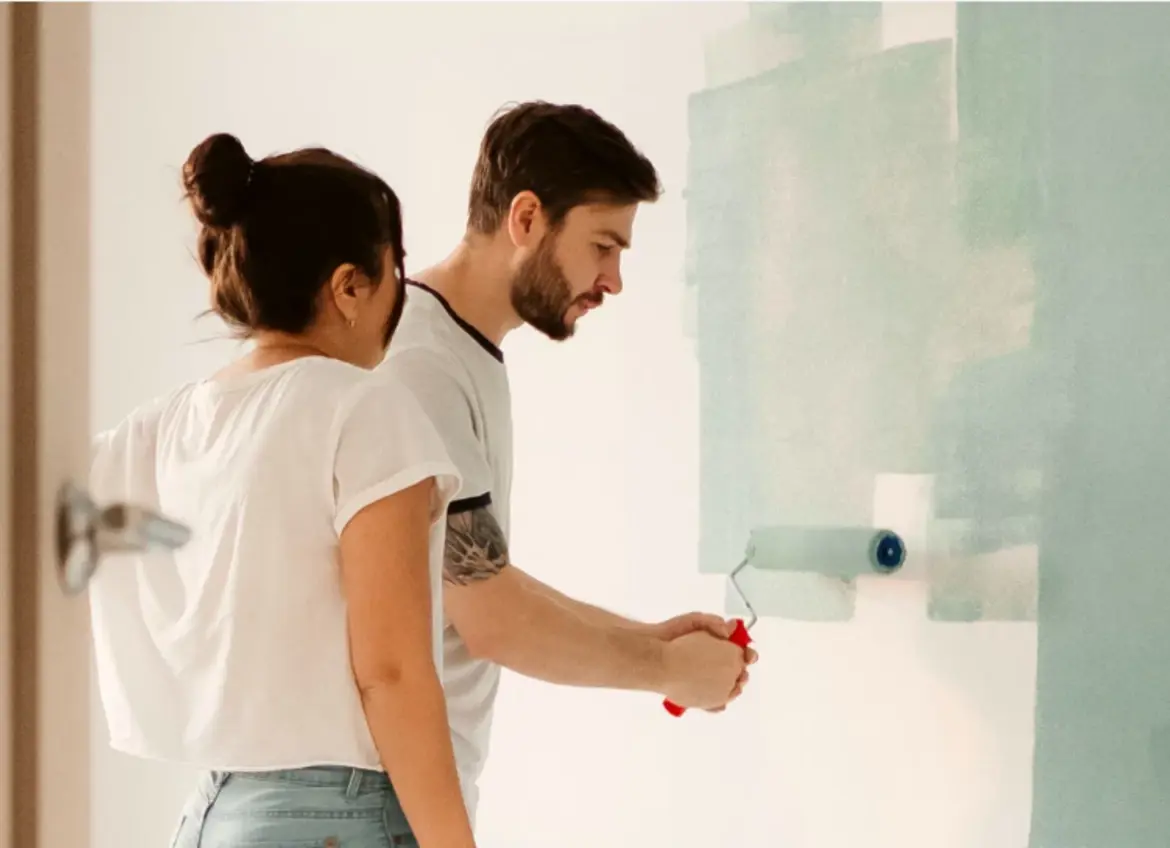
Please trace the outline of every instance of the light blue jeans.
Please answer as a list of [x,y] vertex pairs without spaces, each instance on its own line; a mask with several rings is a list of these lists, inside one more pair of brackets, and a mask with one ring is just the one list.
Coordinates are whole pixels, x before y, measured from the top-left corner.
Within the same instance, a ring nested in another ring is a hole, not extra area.
[[341,767],[316,767],[272,772],[213,772],[204,775],[185,807],[171,848],[418,848],[390,782],[385,773]]

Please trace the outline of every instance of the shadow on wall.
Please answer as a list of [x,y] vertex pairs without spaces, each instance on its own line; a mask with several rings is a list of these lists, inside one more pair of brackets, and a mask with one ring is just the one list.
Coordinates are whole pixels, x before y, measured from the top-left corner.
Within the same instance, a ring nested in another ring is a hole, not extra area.
[[[1165,848],[1170,827],[1170,666],[1157,657],[1170,639],[1170,574],[1162,566],[1170,541],[1163,505],[1170,494],[1170,238],[1170,161],[1162,149],[1170,131],[1170,9],[1159,5],[959,4],[953,34],[883,50],[880,4],[773,4],[755,8],[748,26],[712,45],[713,67],[748,66],[747,78],[709,88],[691,98],[688,281],[696,293],[702,406],[700,569],[724,573],[739,561],[751,530],[775,525],[872,526],[893,515],[913,538],[911,574],[927,581],[921,612],[936,622],[1039,621],[1031,847]],[[801,621],[845,621],[857,613],[856,586],[828,580],[810,562],[805,575],[751,575],[760,614]],[[927,645],[933,671],[986,717],[989,685]]]

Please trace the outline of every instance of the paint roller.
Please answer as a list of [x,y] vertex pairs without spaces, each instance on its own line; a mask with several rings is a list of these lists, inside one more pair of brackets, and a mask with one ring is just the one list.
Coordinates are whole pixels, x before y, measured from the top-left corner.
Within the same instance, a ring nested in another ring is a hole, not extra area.
[[[850,580],[865,574],[890,575],[902,567],[906,556],[905,544],[897,534],[890,530],[861,527],[810,527],[777,526],[751,530],[744,560],[729,574],[730,583],[743,602],[749,614],[749,620],[737,619],[729,641],[744,649],[751,643],[750,631],[759,616],[735,579],[748,566],[764,570],[777,571],[815,572],[828,577]],[[677,717],[685,714],[685,708],[666,700],[663,705],[670,715]]]

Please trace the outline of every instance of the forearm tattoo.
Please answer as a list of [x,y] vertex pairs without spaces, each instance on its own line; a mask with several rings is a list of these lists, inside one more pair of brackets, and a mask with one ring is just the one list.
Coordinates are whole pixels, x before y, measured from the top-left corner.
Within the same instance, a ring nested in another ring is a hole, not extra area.
[[448,516],[444,560],[444,581],[450,584],[463,586],[489,578],[497,574],[508,565],[508,552],[506,540],[500,526],[487,507],[480,507]]

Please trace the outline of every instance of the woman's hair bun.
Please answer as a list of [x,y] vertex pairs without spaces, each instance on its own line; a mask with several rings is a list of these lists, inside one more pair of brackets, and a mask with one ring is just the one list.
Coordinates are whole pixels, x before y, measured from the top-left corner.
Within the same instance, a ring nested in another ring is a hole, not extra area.
[[239,222],[244,214],[254,163],[239,139],[232,135],[221,133],[210,136],[192,150],[183,167],[183,185],[197,220],[206,227],[226,229]]

